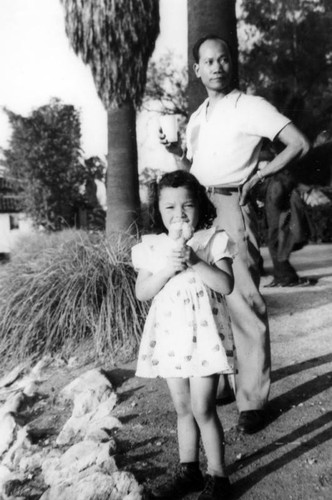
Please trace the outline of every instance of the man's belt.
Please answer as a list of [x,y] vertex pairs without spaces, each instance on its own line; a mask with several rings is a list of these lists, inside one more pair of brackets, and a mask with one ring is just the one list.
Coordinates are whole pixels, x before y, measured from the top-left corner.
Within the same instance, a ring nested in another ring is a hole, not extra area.
[[210,194],[229,194],[237,192],[239,193],[240,191],[240,187],[219,187],[209,186],[211,187],[207,187],[207,192]]

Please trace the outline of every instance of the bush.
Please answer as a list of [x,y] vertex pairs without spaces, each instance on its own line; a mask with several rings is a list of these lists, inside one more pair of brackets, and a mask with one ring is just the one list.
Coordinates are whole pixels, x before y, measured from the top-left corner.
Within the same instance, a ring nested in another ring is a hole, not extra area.
[[123,347],[128,355],[133,355],[137,347],[147,310],[147,304],[142,304],[135,299],[134,289],[136,274],[131,264],[130,249],[136,239],[126,236],[118,237],[109,244],[102,233],[89,233],[82,231],[66,230],[58,233],[33,235],[21,241],[19,246],[12,256],[10,263],[3,266],[1,271],[3,275],[0,286],[0,354],[8,359],[20,359],[33,355],[60,352],[69,354],[84,341],[88,339],[92,340],[94,354],[99,355],[107,352],[111,357]]

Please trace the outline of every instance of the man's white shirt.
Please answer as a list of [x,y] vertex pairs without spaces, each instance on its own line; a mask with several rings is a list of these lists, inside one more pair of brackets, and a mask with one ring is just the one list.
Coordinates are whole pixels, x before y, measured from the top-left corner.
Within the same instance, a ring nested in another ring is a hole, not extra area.
[[280,132],[291,120],[279,113],[277,109],[263,98],[245,94],[237,90],[234,90],[218,101],[207,120],[207,108],[209,100],[207,98],[191,117],[188,124],[186,133],[187,143],[187,157],[192,163],[191,172],[204,186],[240,186],[245,182],[257,166],[263,138],[267,138],[273,141]]

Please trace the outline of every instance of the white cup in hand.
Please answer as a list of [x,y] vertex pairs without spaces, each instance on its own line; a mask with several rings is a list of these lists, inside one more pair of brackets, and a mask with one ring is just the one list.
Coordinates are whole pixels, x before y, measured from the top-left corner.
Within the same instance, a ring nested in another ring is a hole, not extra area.
[[159,120],[160,126],[162,130],[166,137],[166,140],[171,143],[174,143],[178,141],[178,125],[177,116],[173,114],[165,114],[167,115],[162,115]]

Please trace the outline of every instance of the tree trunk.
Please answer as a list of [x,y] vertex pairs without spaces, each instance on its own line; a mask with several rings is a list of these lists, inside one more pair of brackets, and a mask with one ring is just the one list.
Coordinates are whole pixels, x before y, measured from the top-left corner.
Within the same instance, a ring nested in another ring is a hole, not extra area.
[[130,102],[118,108],[108,110],[108,162],[106,188],[107,190],[107,203],[106,234],[108,237],[115,232],[135,232],[135,225],[138,221],[140,204],[139,197],[137,157],[136,126],[136,113],[134,107]]
[[233,75],[235,86],[237,86],[238,80],[238,68],[237,64],[238,54],[237,29],[235,10],[235,6],[236,0],[187,0],[188,22],[188,68],[189,78],[188,97],[189,113],[191,114],[202,102],[206,97],[206,93],[204,88],[201,83],[194,74],[193,69],[194,60],[192,54],[192,49],[195,43],[199,38],[208,34],[214,34],[219,36],[227,41],[231,48],[233,61]]

